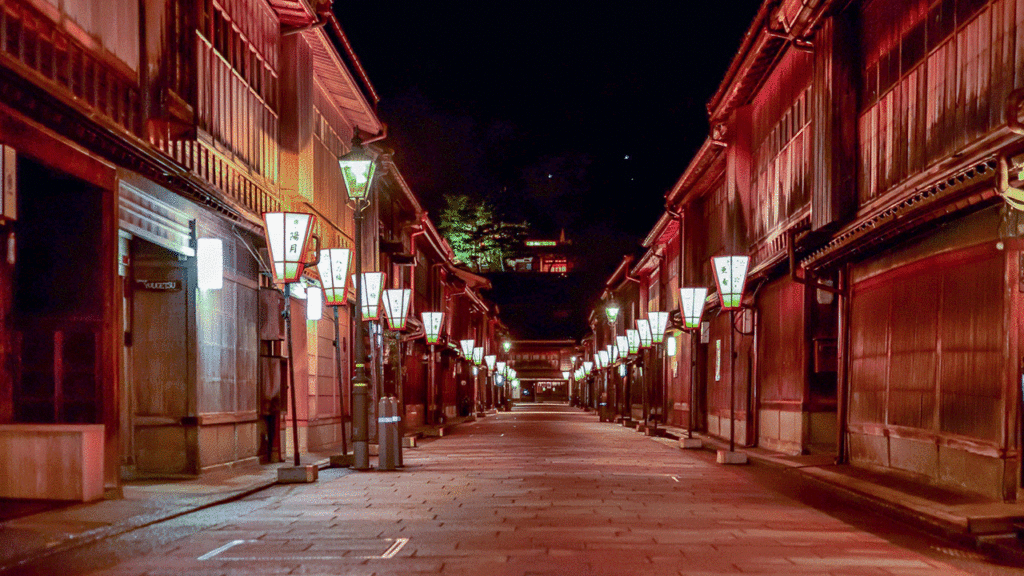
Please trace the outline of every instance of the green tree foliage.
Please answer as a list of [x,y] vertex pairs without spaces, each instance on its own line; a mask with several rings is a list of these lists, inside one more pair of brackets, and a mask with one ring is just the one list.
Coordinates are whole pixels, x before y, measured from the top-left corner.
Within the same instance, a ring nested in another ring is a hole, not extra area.
[[437,222],[438,229],[448,241],[456,255],[456,259],[480,272],[504,271],[507,260],[521,254],[528,229],[528,223],[508,223],[499,220],[493,206],[485,200],[471,198],[465,195],[444,195],[445,205]]

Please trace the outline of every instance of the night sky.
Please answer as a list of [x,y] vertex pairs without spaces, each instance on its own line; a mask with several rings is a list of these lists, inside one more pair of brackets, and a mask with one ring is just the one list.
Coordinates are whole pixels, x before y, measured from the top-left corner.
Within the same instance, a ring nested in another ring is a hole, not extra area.
[[428,212],[438,214],[445,192],[481,196],[493,200],[507,221],[528,221],[540,236],[555,237],[563,227],[576,245],[590,248],[585,266],[599,278],[606,278],[624,254],[637,247],[662,212],[665,192],[674,184],[708,133],[706,103],[715,92],[761,2],[753,0],[730,0],[723,2],[596,3],[580,10],[581,2],[530,2],[482,4],[335,2],[335,11],[380,96],[379,115],[390,128],[385,145],[396,150],[396,163]]

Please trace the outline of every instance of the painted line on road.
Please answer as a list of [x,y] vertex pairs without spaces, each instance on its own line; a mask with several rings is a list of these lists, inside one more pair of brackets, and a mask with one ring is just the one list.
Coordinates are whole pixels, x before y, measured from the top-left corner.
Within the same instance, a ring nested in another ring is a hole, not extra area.
[[680,482],[678,478],[675,476],[670,476],[671,479],[676,482]]
[[240,544],[244,544],[245,540],[234,540],[203,555],[196,559],[201,561],[210,559],[231,548]]
[[388,559],[392,558],[397,555],[408,542],[410,540],[407,538],[397,538],[390,548],[379,557],[383,559]]

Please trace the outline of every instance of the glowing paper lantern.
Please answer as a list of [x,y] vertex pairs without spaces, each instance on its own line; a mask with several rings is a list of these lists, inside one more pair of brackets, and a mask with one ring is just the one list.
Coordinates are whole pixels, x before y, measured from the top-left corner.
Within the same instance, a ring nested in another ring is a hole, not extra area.
[[737,309],[741,307],[741,302],[744,289],[749,261],[749,256],[723,256],[712,258],[712,264],[715,274],[721,308],[725,310]]
[[647,348],[651,346],[652,342],[652,335],[649,321],[646,319],[637,319],[637,328],[639,335],[639,344],[641,348]]
[[626,338],[628,349],[630,354],[637,354],[639,350],[640,339],[639,338],[639,331],[631,329],[627,329],[626,334]]
[[686,329],[693,330],[699,329],[708,290],[706,287],[685,287],[680,289],[680,295],[681,309],[684,320],[684,325]]
[[306,290],[306,320],[317,321],[322,318],[322,292],[320,287],[316,286],[309,286]]
[[411,289],[389,289],[384,291],[384,303],[387,320],[390,329],[395,331],[405,329],[407,321],[408,312],[411,299]]
[[[361,308],[364,321],[375,320],[379,320],[380,310],[380,302],[382,289],[385,276],[383,272],[364,272],[362,275],[362,299]],[[352,275],[352,281],[355,282],[355,275]]]
[[223,289],[223,244],[221,239],[209,238],[198,238],[197,243],[196,255],[197,269],[197,285],[200,290]]
[[268,244],[274,277],[277,282],[289,283],[296,282],[302,272],[305,265],[303,259],[308,241],[312,231],[315,218],[312,214],[283,212],[269,212],[263,214],[265,231]]
[[334,306],[345,305],[347,300],[347,282],[351,251],[345,248],[333,248],[320,250],[320,259],[319,270],[327,305]]
[[423,312],[421,315],[423,322],[426,340],[427,344],[437,344],[439,340],[441,326],[443,321],[443,312]]
[[368,155],[360,144],[358,140],[354,140],[352,150],[338,159],[339,167],[342,173],[342,182],[345,187],[347,197],[351,200],[362,200],[366,198],[370,189],[375,171],[376,164],[372,157]]
[[648,313],[650,323],[650,327],[654,345],[663,342],[668,321],[669,313],[656,311]]

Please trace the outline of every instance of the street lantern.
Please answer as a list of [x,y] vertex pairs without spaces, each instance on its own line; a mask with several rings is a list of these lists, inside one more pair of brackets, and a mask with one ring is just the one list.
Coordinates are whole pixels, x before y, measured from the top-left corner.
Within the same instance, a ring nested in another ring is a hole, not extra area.
[[735,456],[735,347],[735,312],[741,305],[749,258],[745,256],[724,256],[712,258],[718,289],[721,309],[730,311],[729,343],[730,351],[730,445],[728,454],[719,451],[718,462],[729,464],[746,462],[746,455]]
[[427,344],[437,344],[439,340],[440,330],[443,320],[443,312],[421,312],[424,327],[426,340]]
[[609,366],[609,360],[610,354],[608,350],[602,350],[597,353],[600,359],[600,368],[604,368]]
[[411,297],[411,289],[389,289],[384,291],[384,302],[387,321],[390,329],[394,331],[405,330]]
[[654,311],[648,313],[653,344],[658,344],[663,342],[668,321],[669,313],[665,312]]
[[504,352],[508,353],[510,350],[512,344],[511,341],[507,340],[503,340],[502,345]]
[[722,256],[712,258],[712,263],[715,275],[722,310],[734,310],[740,308],[749,260],[749,256]]
[[359,201],[367,199],[376,167],[376,163],[372,157],[366,153],[357,134],[353,138],[352,150],[338,159],[339,167],[342,173],[342,182],[345,187],[347,197],[351,200]]
[[615,302],[609,302],[606,306],[605,310],[607,319],[610,324],[614,324],[620,309]]
[[[362,294],[361,303],[362,321],[378,320],[380,315],[380,305],[381,293],[385,276],[384,272],[374,271],[362,273]],[[355,275],[353,275],[353,281],[355,281]]]
[[627,336],[616,336],[616,345],[618,356],[623,358],[627,356],[632,351],[629,344],[628,333],[629,331],[627,330]]
[[583,364],[584,371],[586,375],[590,375],[588,374],[593,370],[594,366],[594,362],[588,361],[584,361]]
[[321,249],[318,269],[324,292],[326,304],[333,307],[347,304],[348,272],[351,250],[344,248]]
[[475,339],[464,339],[460,341],[460,347],[464,357],[468,360],[471,360],[473,355],[473,351],[475,343]]
[[641,348],[649,348],[652,344],[652,336],[650,322],[646,319],[638,319],[636,322],[639,335],[640,345]]
[[483,362],[483,355],[484,349],[481,345],[481,347],[474,347],[472,354],[472,358],[473,362],[476,366],[480,366]]
[[285,212],[269,212],[263,215],[267,243],[270,254],[275,281],[284,283],[284,315],[287,347],[288,380],[292,415],[292,442],[295,468],[300,466],[297,417],[297,402],[294,372],[292,333],[291,327],[290,300],[291,284],[297,282],[306,263],[303,259],[315,219],[312,214]]
[[639,331],[632,329],[626,329],[626,337],[628,349],[630,354],[637,354],[639,351],[639,345],[640,341],[639,336]]
[[564,380],[569,380],[570,378],[570,372],[566,371],[562,371],[561,373]]
[[506,366],[507,366],[506,362],[502,361],[498,361],[496,364],[497,368],[497,373],[503,376],[505,375]]
[[681,311],[683,316],[685,328],[689,330],[695,330],[699,329],[708,290],[706,287],[685,287],[680,289],[680,293]]
[[665,340],[666,346],[666,353],[668,357],[675,357],[677,352],[677,344],[675,336],[670,336]]
[[483,358],[487,366],[488,370],[492,372],[495,371],[496,365],[496,355],[487,355]]
[[296,282],[301,275],[306,263],[304,257],[307,245],[315,223],[315,215],[304,213],[280,212],[268,212],[263,214],[265,232],[275,281],[281,283],[289,283]]

